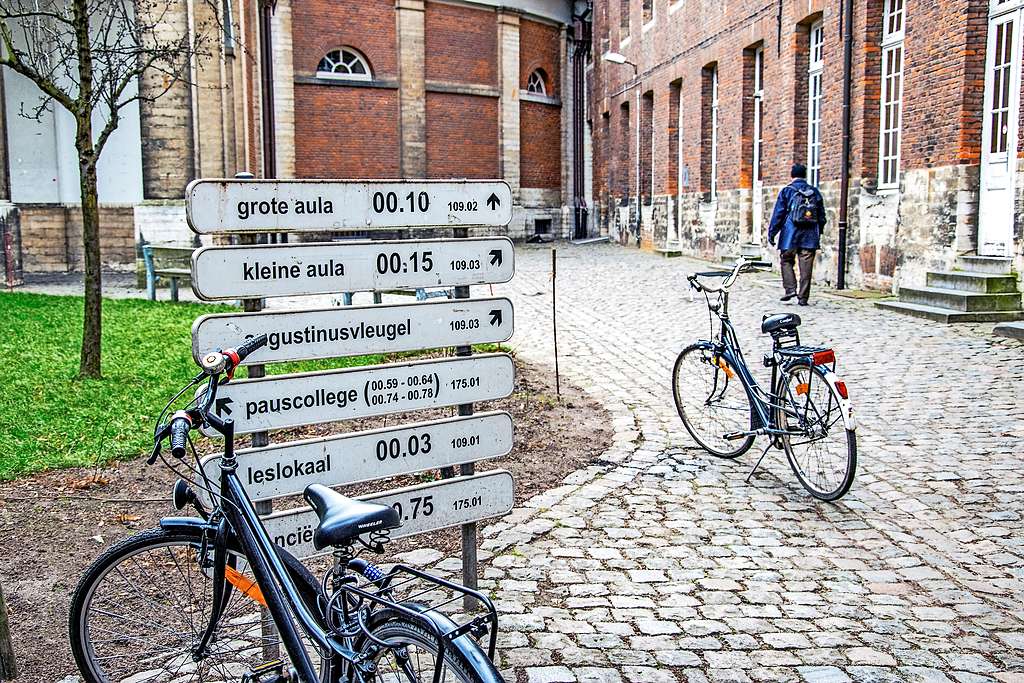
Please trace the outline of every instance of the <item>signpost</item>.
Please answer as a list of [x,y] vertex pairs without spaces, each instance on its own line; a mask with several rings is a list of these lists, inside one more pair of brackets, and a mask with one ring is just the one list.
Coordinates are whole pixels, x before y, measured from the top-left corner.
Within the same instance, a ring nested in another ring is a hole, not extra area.
[[253,354],[242,363],[268,363],[314,359],[373,353],[385,353],[507,341],[513,334],[513,311],[511,301],[504,297],[471,300],[441,301],[399,305],[379,305],[308,310],[216,314],[199,317],[192,327],[193,353],[197,361],[213,348],[235,346],[256,335],[268,334],[268,345]]
[[[221,417],[232,417],[236,434],[241,434],[453,405],[465,402],[498,399],[510,395],[513,389],[514,365],[507,354],[488,354],[465,358],[452,358],[397,364],[386,364],[337,370],[269,376],[261,378],[234,381],[219,387],[214,410]],[[211,428],[203,431],[210,437],[216,434]],[[197,395],[206,390],[200,385]]]
[[[504,456],[512,450],[513,428],[511,416],[504,412],[491,412],[406,425],[401,427],[350,433],[298,441],[261,448],[239,449],[236,453],[239,460],[238,473],[251,499],[259,501],[292,495],[313,483],[336,486],[375,480]],[[220,453],[203,457],[202,466],[212,482],[218,478]]]
[[443,286],[503,283],[510,280],[514,272],[513,244],[508,238],[475,238],[463,240],[441,239],[406,241],[286,244],[250,246],[203,247],[197,250],[192,257],[192,288],[199,298],[208,300],[301,295],[374,290],[410,289]]
[[309,180],[305,181],[239,180],[193,180],[186,189],[187,220],[193,231],[202,234],[261,231],[282,232],[379,229],[468,225],[503,226],[510,222],[512,215],[512,195],[510,186],[504,182],[428,181],[424,180],[376,182]]
[[[311,483],[339,486],[440,469],[444,480],[363,497],[396,508],[403,524],[389,535],[398,538],[461,525],[465,583],[476,587],[476,521],[508,513],[514,502],[512,476],[502,469],[475,473],[475,462],[510,454],[513,435],[512,418],[502,411],[474,415],[473,402],[507,397],[513,391],[514,366],[508,354],[472,355],[472,345],[507,341],[513,333],[513,306],[507,298],[470,299],[470,285],[508,282],[514,274],[514,249],[508,238],[468,238],[467,225],[502,226],[511,221],[512,195],[506,182],[394,181],[390,182],[201,180],[189,184],[186,199],[188,223],[197,234],[241,233],[242,245],[199,248],[192,257],[192,289],[203,300],[243,299],[246,312],[202,316],[192,325],[193,353],[197,359],[212,349],[229,347],[260,334],[268,334],[268,344],[246,359],[250,376],[220,386],[214,411],[234,421],[236,434],[253,434],[253,447],[237,451],[239,474],[274,540],[300,557],[313,556],[312,538],[318,519],[309,507],[270,514],[272,499],[299,494]],[[303,310],[260,311],[262,298],[373,291],[378,305],[381,290],[454,287],[455,301]],[[269,445],[269,430],[457,405],[458,417]],[[333,243],[255,244],[257,233],[432,227],[453,225],[455,238]],[[263,364],[448,347],[456,348],[456,357],[264,377]],[[205,457],[201,466],[211,479],[216,478],[219,454]]]
[[[514,502],[514,488],[512,475],[504,470],[493,470],[470,476],[463,476],[362,497],[360,499],[392,506],[399,514],[403,526],[391,531],[390,538],[400,538],[465,524],[505,514],[511,510]],[[316,551],[311,543],[318,521],[316,514],[308,507],[276,512],[263,520],[270,536],[276,543],[301,559],[307,558],[331,550]]]

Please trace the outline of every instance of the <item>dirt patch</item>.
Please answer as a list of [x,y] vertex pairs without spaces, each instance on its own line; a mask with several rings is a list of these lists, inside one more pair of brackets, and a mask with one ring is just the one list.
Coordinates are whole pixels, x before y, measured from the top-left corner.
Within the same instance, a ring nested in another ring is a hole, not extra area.
[[[144,458],[98,469],[76,469],[40,474],[0,485],[0,580],[8,602],[16,652],[22,674],[19,680],[27,683],[58,681],[76,672],[67,639],[68,602],[81,574],[105,547],[134,532],[153,527],[161,515],[176,514],[168,501],[175,476],[162,466],[147,466]],[[477,404],[477,410],[506,410],[512,414],[515,426],[515,447],[508,457],[478,463],[478,470],[501,468],[510,470],[516,479],[516,505],[538,493],[561,484],[564,477],[598,459],[611,443],[610,418],[602,407],[579,390],[562,382],[562,402],[555,401],[553,375],[547,370],[517,363],[516,393],[504,400]],[[274,434],[273,441],[279,442],[342,431],[355,431],[453,415],[453,408],[379,418],[360,420]],[[459,552],[459,530],[453,528],[389,544],[388,555],[420,547],[433,547],[447,554]],[[438,478],[436,472],[342,488],[346,494],[357,495]],[[276,510],[301,505],[300,500],[275,501]],[[202,443],[200,451],[215,451],[215,443]]]

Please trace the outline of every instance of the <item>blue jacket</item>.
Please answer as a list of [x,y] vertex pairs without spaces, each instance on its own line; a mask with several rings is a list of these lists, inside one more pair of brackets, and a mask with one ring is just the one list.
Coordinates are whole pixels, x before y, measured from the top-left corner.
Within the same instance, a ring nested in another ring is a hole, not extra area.
[[[818,249],[820,245],[820,234],[827,221],[822,197],[819,191],[801,178],[795,178],[792,183],[781,190],[770,221],[768,238],[770,243],[774,243],[778,235],[778,248],[782,251],[794,249]],[[813,189],[818,209],[818,226],[813,228],[804,227],[796,228],[789,213],[790,202],[796,190]]]

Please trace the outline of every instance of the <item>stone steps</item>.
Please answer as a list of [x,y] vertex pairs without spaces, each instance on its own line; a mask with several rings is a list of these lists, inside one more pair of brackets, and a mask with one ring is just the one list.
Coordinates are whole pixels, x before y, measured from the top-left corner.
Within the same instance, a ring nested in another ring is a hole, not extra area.
[[1007,322],[1019,320],[1023,317],[1020,311],[998,311],[964,312],[956,311],[946,308],[915,304],[892,300],[875,302],[875,306],[893,312],[943,323],[994,322]]
[[945,323],[966,322],[1004,322],[1024,319],[1024,313],[1016,276],[1011,272],[1011,259],[979,256],[965,256],[957,259],[956,269],[949,271],[931,271],[926,274],[926,287],[900,287],[897,301],[882,301],[874,303],[879,308]]

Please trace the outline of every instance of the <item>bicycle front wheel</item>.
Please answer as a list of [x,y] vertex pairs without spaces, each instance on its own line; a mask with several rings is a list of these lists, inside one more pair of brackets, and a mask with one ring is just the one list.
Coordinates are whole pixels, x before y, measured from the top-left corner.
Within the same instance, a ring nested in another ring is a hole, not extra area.
[[677,410],[687,430],[697,443],[712,455],[723,458],[735,458],[749,450],[755,440],[752,434],[736,440],[725,439],[726,434],[749,431],[751,409],[749,399],[741,382],[727,362],[701,342],[685,348],[676,360],[673,372],[673,394]]
[[[231,581],[212,640],[201,653],[197,646],[209,623],[213,600],[213,543],[204,543],[199,533],[156,529],[136,534],[111,547],[92,564],[80,582],[71,602],[69,629],[73,654],[86,683],[238,682],[245,674],[279,658],[286,673],[289,661],[272,623],[261,614],[261,603],[243,591],[254,579],[242,555],[229,551],[228,568]],[[305,600],[314,601],[317,590],[313,578],[293,576]],[[311,658],[323,681],[329,680],[328,662],[311,650]]]
[[856,431],[846,429],[839,403],[841,397],[826,379],[823,368],[806,364],[796,364],[780,375],[776,395],[780,398],[775,417],[779,428],[787,432],[780,440],[793,470],[803,487],[817,498],[827,501],[837,500],[848,492],[854,481],[857,457]]
[[[376,680],[383,682],[408,683],[431,683],[438,660],[437,640],[433,634],[420,624],[397,613],[371,629],[373,638],[386,643],[387,648],[367,639],[361,649],[363,655],[375,664]],[[474,642],[446,644],[441,679],[441,683],[505,683],[500,675]],[[467,647],[472,648],[477,656],[467,657],[464,651]]]

